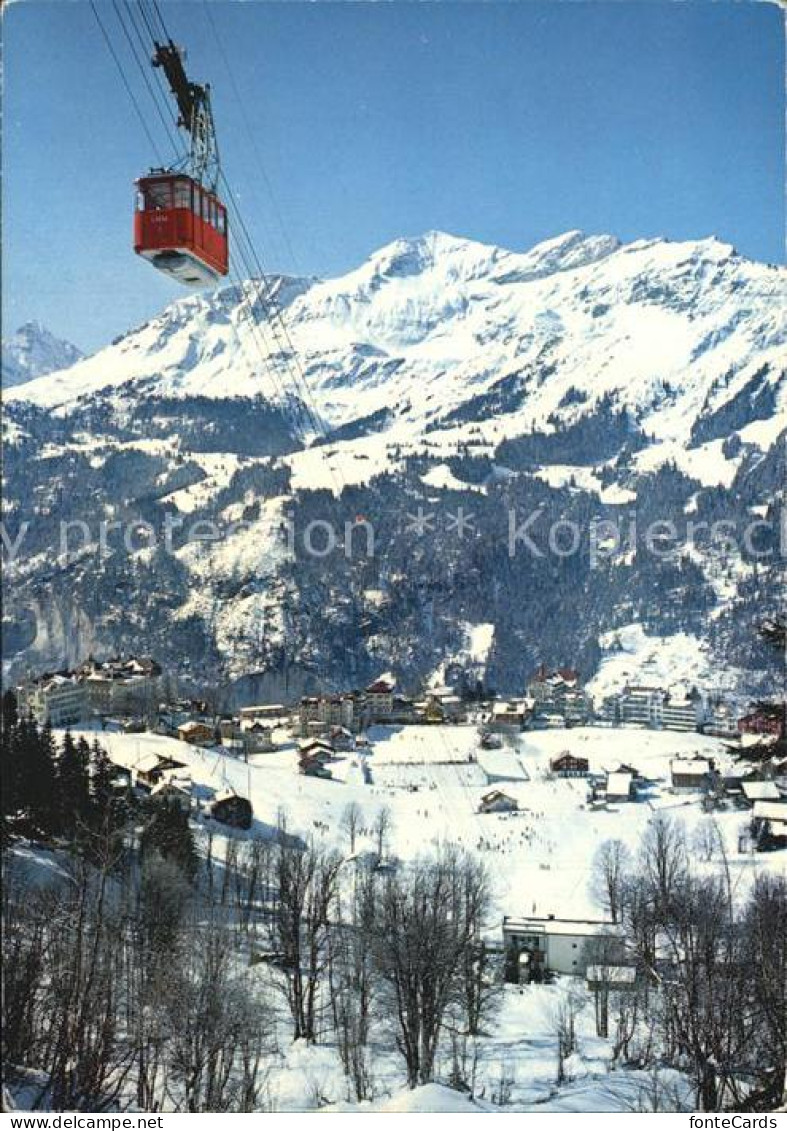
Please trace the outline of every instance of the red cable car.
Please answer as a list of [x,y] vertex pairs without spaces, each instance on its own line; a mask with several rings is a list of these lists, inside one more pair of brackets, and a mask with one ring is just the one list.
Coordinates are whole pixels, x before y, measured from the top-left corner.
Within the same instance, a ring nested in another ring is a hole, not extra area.
[[162,171],[137,180],[137,202],[134,220],[134,251],[186,286],[210,286],[229,271],[228,234],[226,209],[217,196],[188,175]]
[[177,126],[187,132],[189,139],[189,154],[171,169],[155,169],[137,181],[137,201],[134,222],[134,251],[184,285],[195,286],[212,285],[229,271],[229,255],[227,212],[216,192],[220,175],[220,165],[211,105],[210,87],[190,82],[184,70],[182,51],[171,40],[166,44],[155,43],[154,67],[163,67],[179,111]]

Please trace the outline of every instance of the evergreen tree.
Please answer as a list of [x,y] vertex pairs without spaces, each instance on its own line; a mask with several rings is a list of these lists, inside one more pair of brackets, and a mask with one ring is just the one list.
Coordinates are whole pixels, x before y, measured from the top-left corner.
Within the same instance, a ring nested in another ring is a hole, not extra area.
[[61,830],[69,836],[79,832],[89,822],[91,806],[89,772],[89,748],[86,742],[76,743],[68,730],[64,737],[61,751],[57,762],[58,780],[58,796]]
[[141,850],[143,859],[156,855],[175,864],[189,881],[194,878],[197,868],[197,854],[193,835],[187,814],[176,804],[170,801],[155,803],[153,814],[142,833]]

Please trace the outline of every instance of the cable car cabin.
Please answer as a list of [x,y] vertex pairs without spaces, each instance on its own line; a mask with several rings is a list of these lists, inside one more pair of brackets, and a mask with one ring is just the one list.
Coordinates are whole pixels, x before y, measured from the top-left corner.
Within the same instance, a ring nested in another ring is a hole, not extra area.
[[229,262],[227,217],[225,208],[217,197],[205,189],[195,180],[182,174],[161,173],[142,178],[137,181],[137,202],[134,223],[134,251],[186,286],[208,286],[228,273]]

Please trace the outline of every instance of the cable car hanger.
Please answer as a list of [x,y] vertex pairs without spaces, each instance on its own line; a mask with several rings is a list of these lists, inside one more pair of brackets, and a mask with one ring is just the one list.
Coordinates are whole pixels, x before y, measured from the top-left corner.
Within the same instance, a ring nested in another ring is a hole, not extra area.
[[188,157],[172,167],[173,171],[188,162],[187,169],[190,176],[215,195],[217,191],[220,172],[220,160],[212,110],[209,84],[201,85],[190,81],[185,72],[181,51],[171,40],[166,44],[155,43],[153,66],[163,69],[178,107],[179,115],[176,125],[188,131],[190,138],[190,151]]

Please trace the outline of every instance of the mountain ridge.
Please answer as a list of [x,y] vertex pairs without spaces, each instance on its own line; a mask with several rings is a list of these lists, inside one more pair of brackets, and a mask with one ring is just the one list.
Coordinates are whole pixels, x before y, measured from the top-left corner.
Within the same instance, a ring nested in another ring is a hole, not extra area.
[[[725,656],[749,688],[761,678],[747,657],[746,635],[757,609],[777,600],[779,568],[742,550],[703,546],[666,564],[623,552],[590,574],[586,555],[568,563],[509,561],[504,553],[506,515],[540,507],[585,526],[595,514],[616,522],[629,510],[644,524],[660,518],[749,521],[773,516],[783,484],[787,331],[783,323],[787,268],[753,263],[719,240],[621,242],[572,230],[520,254],[440,232],[393,241],[338,280],[275,278],[288,330],[308,385],[309,411],[322,420],[320,444],[306,444],[291,363],[261,325],[252,333],[242,287],[188,296],[92,357],[10,392],[5,410],[11,513],[24,518],[30,498],[37,502],[27,555],[11,587],[20,611],[6,660],[10,671],[34,659],[53,665],[87,650],[145,645],[195,675],[206,666],[236,681],[260,673],[254,692],[353,682],[384,667],[416,680],[465,650],[475,624],[493,625],[486,671],[502,690],[517,690],[531,662],[576,656],[591,674],[607,633],[636,623],[650,636],[685,635],[708,653],[707,671]],[[168,515],[251,527],[226,537],[211,552],[185,543],[168,557],[134,550],[130,584],[116,562],[103,563],[100,585],[85,564],[60,564],[50,550],[60,521],[77,517],[90,527],[107,514],[115,521],[161,523]],[[383,532],[375,561],[363,567],[368,603],[343,561],[281,551],[281,530],[289,519],[299,528],[315,517],[341,525],[361,514]],[[428,512],[445,505],[475,513],[478,530],[466,547],[441,534],[428,552],[403,536],[419,506]]]

